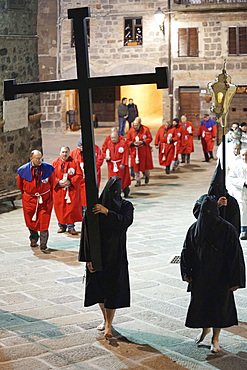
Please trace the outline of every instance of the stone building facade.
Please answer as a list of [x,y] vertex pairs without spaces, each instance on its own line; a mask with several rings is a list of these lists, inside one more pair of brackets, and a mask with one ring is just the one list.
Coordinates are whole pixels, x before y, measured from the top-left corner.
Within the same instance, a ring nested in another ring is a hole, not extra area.
[[[3,118],[4,80],[9,79],[16,79],[17,83],[29,82],[38,80],[38,52],[37,23],[37,0],[22,0],[16,1],[0,0],[0,59],[1,63],[0,68],[0,122]],[[16,189],[16,169],[29,160],[31,150],[35,149],[42,150],[41,127],[40,122],[32,123],[28,121],[28,127],[6,131],[4,126],[0,128],[0,196],[2,192],[8,192]],[[32,114],[40,112],[39,94],[29,94],[28,99],[28,114]]]
[[[160,124],[163,117],[168,120],[185,113],[197,128],[204,113],[209,113],[209,105],[205,99],[209,94],[207,83],[214,80],[216,75],[221,72],[225,58],[227,71],[232,77],[232,82],[240,86],[239,93],[235,95],[229,115],[229,120],[244,120],[247,104],[245,85],[247,74],[247,43],[243,44],[243,38],[238,32],[247,32],[247,1],[235,0],[231,2],[227,0],[169,0],[159,1],[139,0],[93,0],[88,3],[83,0],[57,1],[56,8],[47,0],[40,0],[39,20],[43,33],[39,32],[39,50],[44,50],[40,55],[40,79],[61,79],[76,78],[75,53],[71,20],[67,19],[67,9],[86,6],[90,6],[91,14],[88,27],[90,44],[89,48],[90,70],[91,76],[104,76],[111,75],[154,72],[155,67],[166,66],[170,67],[169,88],[156,93],[156,87],[142,86],[138,91],[131,87],[126,88],[98,89],[92,92],[94,112],[100,117],[100,122],[109,121],[117,122],[116,109],[122,95],[132,96],[140,109],[141,113],[145,111],[146,119]],[[44,114],[43,127],[50,130],[65,130],[68,125],[68,111],[78,111],[76,92],[67,91],[58,93],[44,94],[42,100],[42,110]],[[159,6],[165,16],[163,30],[155,21],[154,15]],[[234,41],[237,46],[242,42],[241,52],[229,51],[229,43]],[[131,20],[131,38],[127,38],[128,21]]]

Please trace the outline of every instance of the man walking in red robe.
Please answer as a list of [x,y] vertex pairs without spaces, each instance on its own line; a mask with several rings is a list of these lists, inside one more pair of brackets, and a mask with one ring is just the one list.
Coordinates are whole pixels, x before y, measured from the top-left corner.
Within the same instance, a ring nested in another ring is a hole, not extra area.
[[176,130],[170,122],[164,121],[161,127],[159,128],[155,138],[155,145],[156,149],[159,149],[159,162],[161,166],[165,166],[166,168],[166,174],[170,174],[170,166],[174,158],[175,150],[175,145],[174,145],[177,141]]
[[26,226],[28,227],[30,234],[30,247],[37,247],[37,244],[39,237],[38,231],[40,231],[40,249],[45,252],[47,249],[47,243],[49,234],[48,231],[53,203],[53,189],[55,176],[54,175],[54,167],[48,163],[42,162],[42,152],[35,150],[31,152],[30,162],[29,162],[18,168],[17,184],[22,194],[22,199],[23,209]]
[[111,140],[106,142],[102,149],[105,160],[106,159],[108,167],[108,179],[111,177],[117,176],[121,178],[121,185],[125,198],[128,197],[130,191],[129,186],[131,183],[129,171],[129,154],[128,147],[123,137],[119,136],[117,132],[111,132]]
[[210,162],[214,159],[213,156],[213,149],[216,137],[217,137],[217,127],[215,121],[212,120],[208,114],[205,114],[203,120],[202,120],[198,129],[197,136],[198,134],[198,139],[199,141],[201,137],[201,141],[204,154],[205,158],[205,162]]
[[68,233],[72,235],[78,235],[75,229],[74,223],[82,221],[80,190],[80,185],[83,175],[80,167],[80,163],[69,155],[70,151],[69,147],[65,146],[60,149],[60,156],[51,163],[55,168],[54,204],[54,207],[59,227],[58,233],[63,233],[68,229]]
[[193,125],[190,121],[187,121],[187,117],[184,115],[182,115],[181,118],[181,123],[184,129],[183,145],[181,149],[181,155],[182,159],[181,163],[185,163],[185,158],[188,164],[190,163],[190,155],[193,151],[194,153],[193,136],[195,132],[195,129]]
[[[74,149],[70,152],[70,156],[74,159],[78,160],[83,174],[83,177],[80,184],[81,203],[82,207],[82,216],[84,217],[85,212],[87,207],[86,194],[85,180],[84,169],[83,148],[82,143],[82,138],[80,137],[78,141],[78,147]],[[104,158],[100,149],[99,146],[95,145],[95,157],[96,161],[97,177],[98,188],[100,187],[101,175],[101,167],[103,163],[104,159]]]
[[131,127],[126,138],[126,142],[130,149],[131,159],[131,165],[134,170],[136,182],[136,186],[141,186],[140,171],[145,173],[145,184],[149,184],[149,178],[150,172],[149,170],[153,169],[153,164],[151,151],[150,144],[152,140],[152,136],[149,129],[145,126],[141,124],[141,118],[137,117],[133,123],[133,127]]

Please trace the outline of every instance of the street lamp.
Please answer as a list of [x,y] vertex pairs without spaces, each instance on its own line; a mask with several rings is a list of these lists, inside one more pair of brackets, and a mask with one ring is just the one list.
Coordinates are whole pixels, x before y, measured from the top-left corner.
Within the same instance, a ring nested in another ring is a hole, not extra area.
[[[170,120],[172,123],[173,115],[173,81],[171,67],[172,62],[171,61],[172,57],[171,50],[171,0],[167,0],[167,11],[165,11],[165,12],[167,16],[167,26],[168,54],[168,63],[169,83],[169,96],[170,104],[169,102],[170,110]],[[156,23],[159,27],[163,34],[163,37],[165,34],[165,15],[163,11],[162,11],[160,7],[158,7],[154,14],[154,18]]]
[[220,123],[223,130],[222,141],[222,155],[223,161],[222,165],[223,167],[223,183],[225,188],[226,161],[225,152],[225,138],[227,122],[227,117],[231,101],[237,89],[236,85],[231,83],[231,77],[226,72],[225,65],[226,67],[226,61],[224,60],[223,68],[222,73],[216,76],[216,81],[208,83],[208,87],[212,97],[211,111],[215,113],[218,122]]
[[165,28],[164,23],[165,15],[159,6],[158,8],[154,14],[154,16],[155,20],[163,34],[164,36],[165,32]]

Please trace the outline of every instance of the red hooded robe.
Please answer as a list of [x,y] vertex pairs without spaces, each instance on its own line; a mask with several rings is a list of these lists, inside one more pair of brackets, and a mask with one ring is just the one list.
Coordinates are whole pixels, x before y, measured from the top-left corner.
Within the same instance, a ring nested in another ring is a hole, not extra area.
[[159,161],[160,165],[165,166],[167,166],[171,164],[172,160],[174,160],[175,149],[174,144],[177,140],[176,131],[174,127],[172,127],[168,128],[168,130],[162,125],[158,130],[155,140],[155,146],[159,145]]
[[[107,161],[108,169],[108,179],[113,176],[117,176],[121,178],[121,185],[123,189],[131,184],[130,176],[129,171],[129,152],[128,147],[124,139],[120,135],[120,140],[115,144],[110,140],[104,143],[102,150],[104,157]],[[110,161],[106,159],[109,150]],[[125,165],[124,169],[120,169],[120,165]]]
[[[135,172],[148,170],[153,169],[153,164],[150,144],[152,140],[152,136],[147,126],[141,125],[137,133],[133,126],[130,129],[126,138],[126,142],[130,149],[131,161],[131,165]],[[144,142],[143,146],[137,147],[133,145],[136,140],[137,135],[139,140]]]
[[[59,223],[63,225],[71,224],[82,221],[82,213],[80,193],[80,183],[83,177],[83,175],[80,167],[80,163],[76,160],[74,160],[70,155],[66,161],[64,161],[59,157],[52,162],[52,164],[55,168],[55,175],[54,198],[54,207],[57,218]],[[71,184],[67,189],[59,186],[58,182],[63,179],[64,175],[70,180]]]
[[[53,189],[55,178],[54,172],[47,178],[38,180],[34,175],[35,168],[30,165],[30,181],[28,181],[23,178],[21,172],[17,177],[17,184],[22,194],[22,199],[23,209],[26,226],[30,229],[36,231],[44,231],[48,230],[49,226],[50,220],[53,204]],[[42,179],[42,168],[40,165],[40,175]]]

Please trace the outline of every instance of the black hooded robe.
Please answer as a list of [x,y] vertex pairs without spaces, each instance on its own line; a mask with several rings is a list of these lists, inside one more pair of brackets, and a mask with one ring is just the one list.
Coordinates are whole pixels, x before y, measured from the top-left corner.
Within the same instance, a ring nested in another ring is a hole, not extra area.
[[207,194],[202,195],[196,202],[193,209],[194,218],[198,218],[201,206],[203,202],[207,195],[212,195],[216,196],[217,200],[224,195],[227,199],[227,207],[223,206],[219,208],[220,216],[230,223],[236,228],[238,235],[240,235],[241,231],[240,211],[239,206],[237,201],[234,197],[229,194],[223,184],[223,170],[221,169],[220,160],[212,177],[211,183]]
[[[230,288],[234,286],[245,287],[245,267],[242,249],[235,229],[232,225],[217,215],[208,224],[201,212],[198,221],[189,228],[183,247],[181,255],[181,272],[183,280],[187,277],[192,277],[192,282],[189,284],[188,291],[191,291],[191,299],[188,311],[185,326],[192,328],[201,328],[214,327],[223,328],[238,324],[237,315],[233,293]],[[214,203],[218,204],[216,198]]]
[[[130,306],[130,288],[129,281],[128,264],[126,246],[126,236],[127,228],[133,223],[133,207],[132,203],[121,198],[121,179],[115,176],[109,179],[99,201],[102,205],[109,209],[107,216],[100,214],[100,230],[102,261],[102,271],[97,271],[91,274],[87,268],[86,281],[86,286],[84,306],[90,306],[99,303],[104,303],[104,308],[114,309]],[[86,228],[87,217],[85,216],[82,231],[81,242],[79,256],[79,261],[90,262],[90,250],[87,237]]]

